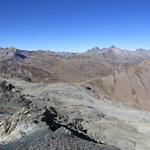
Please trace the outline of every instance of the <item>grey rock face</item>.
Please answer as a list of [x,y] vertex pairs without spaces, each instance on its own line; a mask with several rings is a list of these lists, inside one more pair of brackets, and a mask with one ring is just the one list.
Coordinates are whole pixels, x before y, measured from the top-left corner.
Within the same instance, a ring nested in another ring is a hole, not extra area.
[[55,149],[60,150],[64,149],[65,150],[71,150],[69,149],[76,150],[120,150],[120,149],[113,146],[110,146],[98,144],[84,140],[75,136],[69,134],[66,132],[70,132],[68,130],[62,127],[60,128],[54,132],[52,132],[48,130],[39,131],[34,133],[27,137],[22,138],[20,141],[11,143],[4,146],[1,145],[0,148],[3,150],[10,150],[15,149],[13,150],[20,148],[18,149],[26,150],[30,149],[35,150],[39,149],[44,150],[48,150]]
[[42,149],[46,150],[51,149],[63,149],[68,150],[73,149],[78,150],[76,149],[103,150],[120,150],[117,147],[99,143],[89,137],[81,130],[77,128],[77,124],[72,124],[72,126],[66,125],[68,124],[64,125],[63,122],[58,118],[63,118],[63,116],[59,116],[59,115],[53,107],[50,107],[49,110],[47,109],[35,107],[33,108],[29,108],[31,109],[24,108],[20,111],[15,113],[14,115],[2,122],[1,121],[0,128],[0,143],[1,141],[0,149],[11,150],[21,149],[26,150],[31,149],[31,148],[35,150],[38,149]]
[[[76,84],[63,83],[51,84],[44,84],[27,82],[20,80],[14,79],[10,80],[9,78],[9,83],[13,85],[16,90],[22,88],[19,95],[23,95],[22,103],[25,104],[24,101],[28,100],[32,102],[28,107],[20,106],[20,103],[15,103],[16,107],[18,107],[12,115],[11,114],[0,122],[0,137],[1,143],[3,148],[9,148],[13,146],[26,147],[24,148],[44,149],[44,147],[42,147],[47,140],[45,137],[41,143],[43,144],[38,143],[39,134],[42,132],[46,133],[46,137],[48,137],[54,134],[59,133],[61,129],[65,133],[65,137],[69,137],[69,139],[61,138],[61,134],[57,134],[57,138],[48,140],[49,142],[45,149],[50,146],[55,148],[56,141],[65,144],[62,148],[67,148],[66,144],[71,143],[71,146],[75,146],[73,143],[79,143],[75,145],[80,147],[77,149],[84,149],[82,143],[87,143],[84,145],[87,149],[91,147],[101,148],[105,148],[104,145],[111,148],[109,149],[118,147],[123,150],[146,150],[150,148],[149,144],[150,142],[150,114],[149,112],[129,107],[120,103],[117,103],[106,100],[101,101],[94,98],[91,92],[89,95],[89,91],[82,87]],[[15,102],[14,98],[5,104]],[[74,141],[74,138],[78,140],[72,143],[71,141]],[[10,106],[14,108],[14,104]],[[112,145],[117,147],[110,147]],[[79,142],[77,141],[81,141],[81,145]],[[86,145],[90,145],[87,148]],[[39,141],[43,139],[40,138]],[[99,145],[102,147],[97,147]],[[15,149],[17,147],[12,147]],[[70,148],[75,149],[75,147]],[[0,104],[2,106],[3,103]]]

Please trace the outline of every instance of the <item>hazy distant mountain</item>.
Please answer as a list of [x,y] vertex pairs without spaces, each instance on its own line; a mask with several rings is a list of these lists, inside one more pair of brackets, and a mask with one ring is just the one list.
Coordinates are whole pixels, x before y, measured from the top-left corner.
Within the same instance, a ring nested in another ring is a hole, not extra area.
[[63,149],[70,150],[68,149],[115,150],[137,150],[150,149],[150,111],[150,83],[150,50],[139,49],[134,51],[123,50],[114,46],[101,49],[97,47],[90,49],[83,53],[57,52],[40,50],[36,51],[21,50],[14,48],[0,48],[0,149],[8,150],[25,149],[46,149]]
[[[148,86],[149,80],[149,63],[144,62],[149,62],[150,58],[150,50],[138,49],[134,51],[123,50],[114,46],[108,48],[103,48],[101,49],[97,47],[90,49],[83,53],[75,53],[44,51],[40,50],[36,51],[31,51],[21,50],[14,48],[0,48],[0,71],[8,75],[25,79],[29,81],[36,82],[54,83],[59,82],[70,82],[81,83],[87,84],[98,90],[103,91],[106,95],[112,99],[116,99],[123,102],[128,104],[142,107],[148,109],[150,104],[149,99],[150,87]],[[103,84],[101,83],[103,80]]]

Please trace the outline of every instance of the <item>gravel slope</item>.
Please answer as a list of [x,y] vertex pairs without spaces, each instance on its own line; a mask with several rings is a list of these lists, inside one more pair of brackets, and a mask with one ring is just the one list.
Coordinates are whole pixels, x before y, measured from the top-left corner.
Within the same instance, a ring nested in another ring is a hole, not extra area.
[[129,107],[120,103],[113,102],[108,100],[102,101],[95,99],[89,91],[85,89],[79,85],[66,83],[48,84],[33,83],[27,82],[20,80],[9,80],[9,82],[16,86],[18,89],[20,88],[25,97],[40,107],[44,108],[45,107],[49,109],[49,107],[53,107],[61,117],[57,120],[61,125],[69,127],[80,132],[84,131],[86,135],[97,142],[106,144],[110,145],[114,145],[124,150],[146,150],[150,149],[150,113],[146,111]]

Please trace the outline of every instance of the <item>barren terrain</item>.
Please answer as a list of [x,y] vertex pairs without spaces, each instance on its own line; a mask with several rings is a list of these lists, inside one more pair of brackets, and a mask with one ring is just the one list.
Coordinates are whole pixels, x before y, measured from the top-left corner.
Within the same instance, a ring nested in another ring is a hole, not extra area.
[[141,49],[134,51],[129,51],[121,49],[114,47],[100,49],[97,47],[90,49],[83,53],[58,53],[50,51],[32,51],[20,50],[13,48],[1,48],[0,51],[0,149],[48,149],[82,149],[123,150],[146,150],[150,149],[150,104],[149,100],[150,96],[150,80],[149,76],[150,72],[150,51]]

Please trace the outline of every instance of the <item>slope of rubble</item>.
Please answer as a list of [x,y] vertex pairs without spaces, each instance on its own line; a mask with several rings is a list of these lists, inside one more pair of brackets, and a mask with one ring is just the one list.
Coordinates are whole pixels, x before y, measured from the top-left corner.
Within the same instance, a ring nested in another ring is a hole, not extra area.
[[[146,111],[130,107],[121,103],[113,102],[108,99],[100,100],[94,98],[93,93],[90,93],[89,90],[77,84],[63,83],[50,84],[38,83],[33,83],[21,80],[16,78],[14,79],[7,79],[6,85],[11,85],[15,88],[19,95],[23,95],[23,99],[21,102],[16,99],[10,99],[10,102],[15,104],[18,109],[12,105],[12,109],[16,109],[12,113],[4,117],[0,124],[0,140],[2,148],[9,148],[13,145],[14,147],[18,145],[22,147],[26,145],[28,150],[29,147],[35,149],[38,147],[42,149],[48,149],[49,146],[55,147],[55,141],[62,143],[57,147],[67,149],[66,144],[67,142],[71,143],[75,141],[80,142],[77,147],[73,144],[68,145],[73,149],[93,149],[93,147],[96,149],[112,149],[133,150],[150,149],[150,129],[150,113]],[[44,140],[35,136],[45,133]],[[55,139],[55,133],[57,136],[57,133],[67,138],[65,139],[60,137]],[[33,137],[37,137],[32,140],[27,141]],[[16,91],[12,89],[10,93],[15,92]],[[44,144],[40,144],[36,141],[40,141]],[[11,110],[11,106],[7,111]],[[26,102],[29,101],[29,104]]]
[[[18,90],[17,90],[15,86],[3,80],[0,84],[1,100],[3,100],[0,105],[5,109],[1,109],[0,132],[0,149],[9,150],[23,149],[26,150],[31,148],[34,149],[46,149],[44,150],[51,149],[85,149],[106,150],[119,150],[119,148],[102,143],[95,140],[90,137],[85,131],[80,123],[80,119],[75,120],[75,122],[70,121],[64,116],[59,114],[53,107],[42,104],[36,103],[36,98],[31,100],[27,100],[25,96]],[[39,98],[39,102],[43,102]]]

